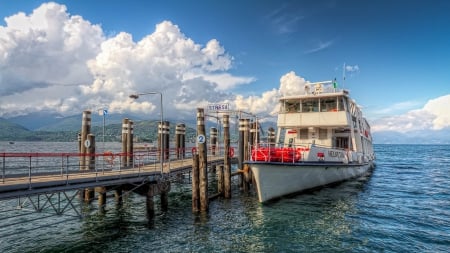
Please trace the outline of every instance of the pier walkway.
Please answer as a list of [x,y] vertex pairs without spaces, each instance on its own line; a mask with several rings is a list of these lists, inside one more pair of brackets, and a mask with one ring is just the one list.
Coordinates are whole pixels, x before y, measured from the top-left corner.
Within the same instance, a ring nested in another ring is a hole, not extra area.
[[[103,187],[125,184],[140,184],[174,177],[181,173],[188,173],[192,168],[192,154],[186,154],[185,158],[180,159],[172,158],[162,162],[163,167],[161,171],[161,163],[157,158],[159,154],[151,151],[134,152],[132,166],[125,166],[121,165],[122,158],[130,155],[122,153],[106,153],[90,155],[96,163],[89,169],[80,169],[80,160],[86,156],[78,153],[0,153],[1,178],[0,183],[0,200],[43,194],[48,194],[86,188]],[[223,164],[224,155],[207,155],[208,166]]]

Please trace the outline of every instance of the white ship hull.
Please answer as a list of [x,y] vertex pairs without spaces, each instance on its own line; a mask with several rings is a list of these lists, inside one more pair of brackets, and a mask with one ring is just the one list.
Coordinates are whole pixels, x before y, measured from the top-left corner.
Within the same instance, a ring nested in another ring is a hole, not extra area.
[[259,202],[265,202],[272,199],[314,188],[365,175],[375,164],[371,161],[363,164],[346,164],[324,163],[317,162],[313,163],[302,163],[288,164],[284,163],[250,162],[250,166],[254,176],[256,183]]

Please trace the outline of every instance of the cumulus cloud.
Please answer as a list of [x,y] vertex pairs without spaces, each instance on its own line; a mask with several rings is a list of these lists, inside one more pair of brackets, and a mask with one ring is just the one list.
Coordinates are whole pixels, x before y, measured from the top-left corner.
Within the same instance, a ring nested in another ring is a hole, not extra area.
[[375,121],[372,127],[374,132],[381,131],[409,132],[413,131],[430,130],[441,130],[450,127],[450,94],[448,95],[442,96],[428,101],[423,108],[409,111],[405,114],[381,118],[381,119]]
[[78,16],[69,16],[65,6],[54,3],[45,3],[28,15],[21,13],[5,18],[6,26],[0,26],[0,70],[1,77],[0,94],[7,95],[18,93],[35,88],[44,88],[61,84],[83,83],[92,81],[86,61],[98,53],[100,43],[104,38],[100,27],[92,24]]
[[260,114],[262,117],[275,116],[279,109],[278,101],[281,96],[301,95],[304,94],[309,87],[309,81],[307,81],[302,77],[297,75],[295,72],[292,71],[287,73],[280,78],[279,89],[273,89],[269,91],[264,92],[261,96],[253,96],[245,97],[238,95],[235,101],[235,106],[241,110],[246,110],[256,114]]
[[167,20],[157,24],[154,31],[139,41],[134,41],[132,35],[126,32],[121,32],[110,38],[105,37],[102,28],[76,15],[70,15],[64,5],[46,2],[29,14],[21,13],[5,18],[6,26],[0,26],[0,117],[8,117],[26,114],[45,109],[68,115],[77,114],[86,109],[92,109],[100,105],[108,107],[110,113],[133,112],[151,112],[156,110],[159,103],[159,96],[147,96],[137,100],[130,99],[128,95],[138,92],[158,91],[164,94],[164,108],[166,115],[180,115],[209,102],[234,101],[234,96],[226,91],[239,85],[248,84],[256,80],[252,77],[234,76],[228,72],[233,66],[233,57],[229,55],[219,41],[212,39],[203,46],[183,34],[178,26]]

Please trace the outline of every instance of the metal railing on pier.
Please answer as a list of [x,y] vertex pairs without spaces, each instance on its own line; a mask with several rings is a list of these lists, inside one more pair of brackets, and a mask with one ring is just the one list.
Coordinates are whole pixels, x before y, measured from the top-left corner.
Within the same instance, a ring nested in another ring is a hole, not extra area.
[[[138,149],[132,153],[111,152],[107,151],[102,153],[89,154],[75,153],[16,153],[6,152],[0,153],[0,167],[1,171],[0,192],[0,199],[2,198],[1,193],[26,189],[31,190],[42,189],[49,187],[73,186],[75,188],[83,183],[88,183],[95,186],[97,182],[105,182],[113,180],[120,180],[125,178],[142,177],[152,175],[157,177],[163,174],[168,174],[190,169],[192,165],[192,154],[196,152],[196,148],[176,149],[169,149],[162,152],[164,157],[162,164],[160,160],[161,154],[161,150],[153,148]],[[219,160],[223,153],[218,148],[214,150],[210,148],[207,155],[213,160]],[[91,162],[79,162],[84,159]],[[129,161],[128,164],[123,161]]]

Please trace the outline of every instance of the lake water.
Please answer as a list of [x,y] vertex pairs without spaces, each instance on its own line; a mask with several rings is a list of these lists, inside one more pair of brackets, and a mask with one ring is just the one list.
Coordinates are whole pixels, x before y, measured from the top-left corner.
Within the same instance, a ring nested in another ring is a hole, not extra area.
[[[0,224],[9,224],[7,229],[0,229],[0,252],[218,252],[450,252],[450,145],[376,145],[377,168],[368,176],[311,192],[285,198],[263,205],[258,202],[255,192],[244,193],[239,190],[236,181],[233,186],[233,195],[231,200],[219,199],[211,201],[209,214],[192,214],[191,209],[190,185],[186,184],[173,184],[169,199],[169,209],[165,212],[161,211],[156,197],[156,218],[149,223],[145,214],[145,198],[131,193],[122,207],[117,207],[112,199],[108,199],[106,213],[93,215],[82,220],[65,215],[57,216],[46,213],[32,213],[21,210],[14,210],[14,201],[0,201]],[[15,143],[15,149],[37,149],[42,151],[61,152],[76,150],[76,143]],[[0,152],[8,152],[12,147],[7,143],[1,143]]]

